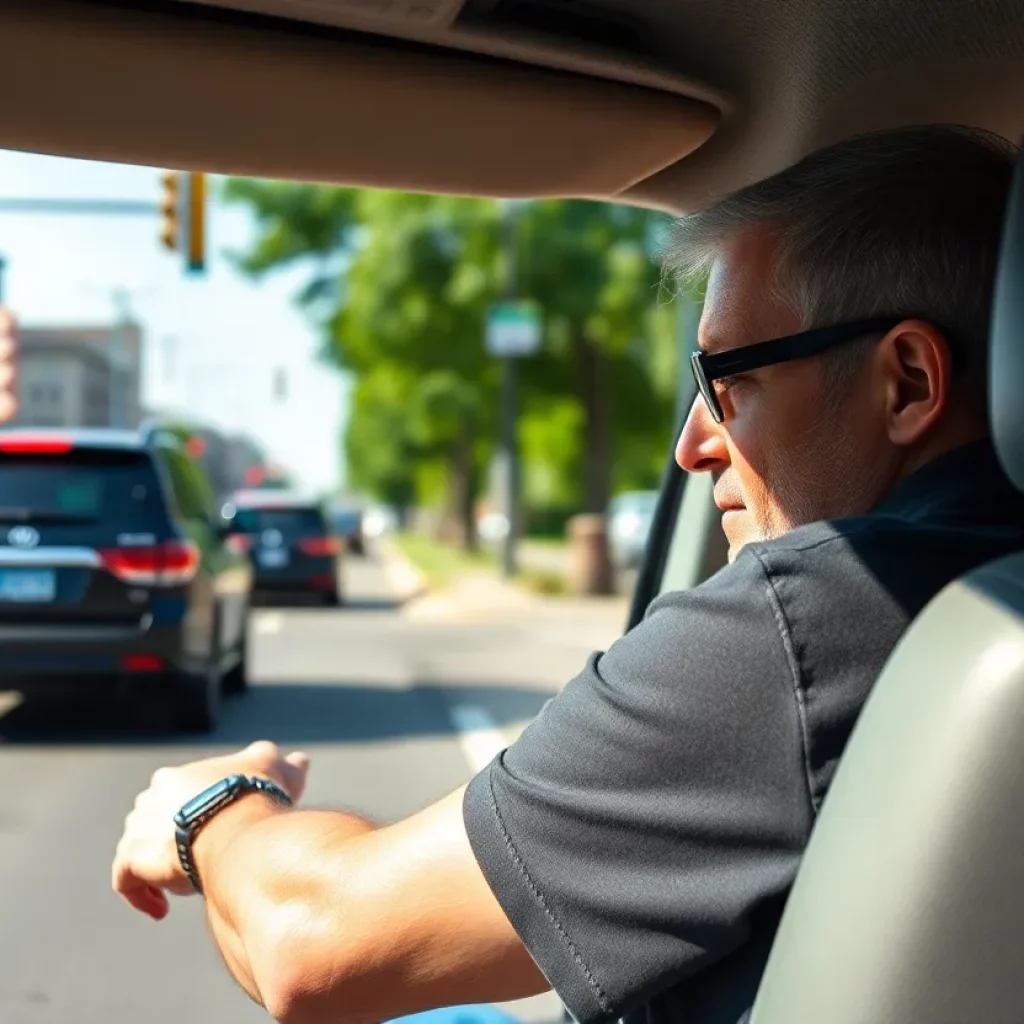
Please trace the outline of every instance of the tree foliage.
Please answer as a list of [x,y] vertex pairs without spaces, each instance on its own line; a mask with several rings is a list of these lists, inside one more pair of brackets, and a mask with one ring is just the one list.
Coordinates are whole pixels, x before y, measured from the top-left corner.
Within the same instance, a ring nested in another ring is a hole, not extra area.
[[[543,349],[522,362],[520,436],[527,504],[602,510],[614,489],[653,486],[671,442],[677,379],[677,331],[653,252],[661,215],[622,206],[563,200],[504,206],[494,201],[240,180],[228,182],[227,198],[251,207],[259,233],[252,250],[237,257],[241,270],[257,276],[301,260],[311,266],[310,281],[298,298],[321,332],[324,356],[356,378],[345,442],[351,484],[398,505],[442,497],[471,544],[473,513],[497,439],[500,372],[483,347],[488,309],[506,293],[511,272],[517,297],[533,299],[543,311]],[[509,244],[509,216],[515,217],[514,250]],[[424,494],[440,482],[441,495]]]

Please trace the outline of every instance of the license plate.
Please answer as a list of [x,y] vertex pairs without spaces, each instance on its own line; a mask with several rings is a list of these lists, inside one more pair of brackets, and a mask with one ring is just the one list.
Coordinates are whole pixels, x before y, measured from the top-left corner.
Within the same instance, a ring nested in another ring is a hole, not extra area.
[[54,570],[1,570],[0,575],[0,601],[31,603],[53,602],[56,592],[56,579]]
[[280,549],[267,549],[259,552],[257,557],[259,566],[266,568],[278,568],[285,567],[288,563],[288,552]]

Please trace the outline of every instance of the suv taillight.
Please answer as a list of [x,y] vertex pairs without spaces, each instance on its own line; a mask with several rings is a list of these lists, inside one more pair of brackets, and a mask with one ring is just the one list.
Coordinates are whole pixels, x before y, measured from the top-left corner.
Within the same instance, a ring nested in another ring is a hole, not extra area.
[[341,547],[340,541],[336,537],[328,536],[310,537],[299,541],[298,546],[303,553],[312,556],[331,556],[340,553]]
[[249,553],[253,546],[253,538],[246,534],[230,534],[225,541],[225,547],[231,552],[237,555],[243,555]]
[[200,550],[191,540],[170,540],[162,544],[104,549],[99,552],[104,565],[110,573],[126,583],[143,586],[175,586],[189,582],[196,574],[200,565]]

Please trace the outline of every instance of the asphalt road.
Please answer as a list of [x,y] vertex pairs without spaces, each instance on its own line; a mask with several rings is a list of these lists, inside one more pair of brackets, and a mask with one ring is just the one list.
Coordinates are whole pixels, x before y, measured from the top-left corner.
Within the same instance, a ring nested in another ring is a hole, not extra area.
[[[206,937],[198,899],[176,901],[169,919],[157,924],[129,911],[109,890],[109,864],[124,816],[155,768],[237,748],[256,738],[270,738],[313,755],[308,800],[311,805],[348,807],[384,822],[417,810],[462,784],[522,728],[564,681],[580,668],[595,639],[593,629],[562,628],[549,616],[480,622],[414,621],[392,606],[383,571],[373,563],[353,561],[347,578],[353,604],[342,610],[260,609],[253,622],[254,684],[249,694],[226,704],[220,729],[212,737],[168,737],[133,708],[100,701],[18,704],[14,694],[0,698],[0,809],[0,1020],[5,1024],[240,1024],[268,1019],[234,987]],[[550,996],[509,1007],[525,1022],[556,1020],[559,1005]]]

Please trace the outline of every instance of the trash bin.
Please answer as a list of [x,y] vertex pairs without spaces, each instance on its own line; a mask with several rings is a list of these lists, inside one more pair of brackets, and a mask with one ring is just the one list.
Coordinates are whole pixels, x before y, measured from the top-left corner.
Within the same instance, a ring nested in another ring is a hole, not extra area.
[[598,514],[583,514],[572,518],[568,525],[570,554],[569,563],[569,586],[573,593],[588,595],[608,595],[614,593],[614,576],[609,549],[605,516]]

